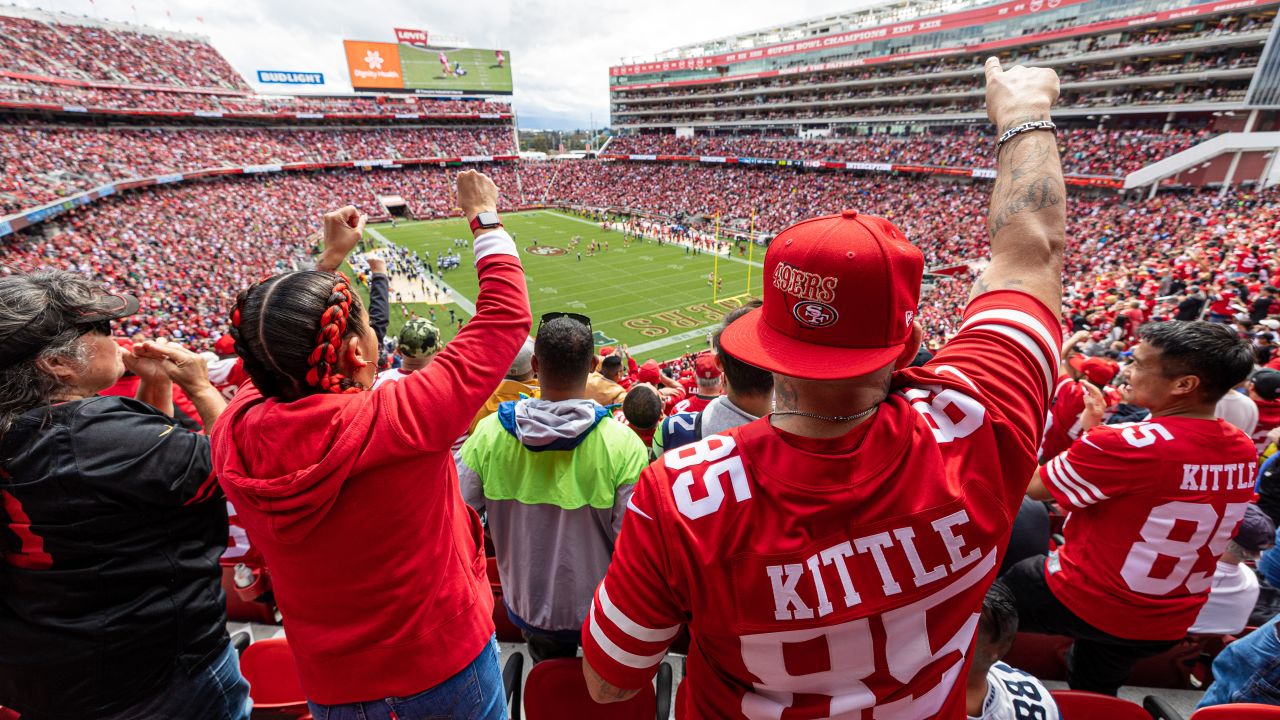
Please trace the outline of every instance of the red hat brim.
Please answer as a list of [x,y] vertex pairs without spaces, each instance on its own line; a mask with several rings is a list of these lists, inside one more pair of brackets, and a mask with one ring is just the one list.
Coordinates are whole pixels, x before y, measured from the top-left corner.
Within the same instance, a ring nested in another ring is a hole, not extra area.
[[723,331],[720,340],[722,347],[733,357],[756,367],[791,377],[813,380],[840,380],[862,376],[880,369],[891,363],[905,351],[906,343],[880,348],[842,348],[811,343],[784,335],[771,327],[765,322],[762,308],[757,308],[736,320]]

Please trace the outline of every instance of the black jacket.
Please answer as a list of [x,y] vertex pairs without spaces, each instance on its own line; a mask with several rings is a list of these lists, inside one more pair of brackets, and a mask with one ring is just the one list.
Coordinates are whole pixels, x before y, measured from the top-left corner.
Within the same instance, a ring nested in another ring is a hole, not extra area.
[[95,397],[34,410],[21,417],[0,441],[0,607],[0,704],[20,711],[25,719],[94,717],[123,709],[162,691],[175,668],[191,672],[206,667],[227,643],[225,608],[218,561],[228,537],[225,497],[212,474],[209,437],[183,430],[150,406],[122,397]]

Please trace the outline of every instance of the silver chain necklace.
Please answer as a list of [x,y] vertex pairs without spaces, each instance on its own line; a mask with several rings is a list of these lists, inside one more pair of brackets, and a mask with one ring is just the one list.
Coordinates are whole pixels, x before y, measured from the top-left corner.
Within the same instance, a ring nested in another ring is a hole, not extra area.
[[801,411],[775,411],[770,414],[777,416],[780,415],[796,415],[831,422],[850,422],[861,419],[870,415],[878,410],[878,405],[873,406],[853,415],[843,416],[829,416],[813,413]]

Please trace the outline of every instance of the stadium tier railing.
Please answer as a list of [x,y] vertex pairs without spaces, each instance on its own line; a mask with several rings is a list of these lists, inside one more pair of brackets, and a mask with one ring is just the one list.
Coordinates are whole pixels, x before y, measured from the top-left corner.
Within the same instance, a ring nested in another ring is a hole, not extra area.
[[[993,180],[997,174],[995,168],[954,167],[911,164],[875,163],[826,160],[804,160],[785,158],[636,154],[606,154],[599,155],[599,159],[647,162],[666,162],[778,166],[815,169],[848,170],[881,173],[899,173],[959,176]],[[1120,189],[1124,186],[1122,179],[1109,176],[1071,174],[1065,176],[1065,182],[1070,185],[1099,187]]]
[[235,166],[201,169],[141,178],[130,178],[112,182],[0,218],[0,238],[115,194],[143,188],[227,175],[243,175],[345,168],[392,169],[407,165],[433,165],[442,166],[518,161],[518,155],[471,155],[465,156],[430,158],[367,159],[329,162],[300,162],[276,164]]

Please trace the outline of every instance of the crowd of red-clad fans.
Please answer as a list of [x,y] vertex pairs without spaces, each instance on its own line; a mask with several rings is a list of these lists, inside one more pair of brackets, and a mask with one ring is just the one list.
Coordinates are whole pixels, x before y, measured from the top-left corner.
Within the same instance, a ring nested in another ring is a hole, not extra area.
[[0,216],[117,180],[221,167],[300,162],[335,162],[370,159],[441,158],[475,155],[514,155],[517,151],[511,126],[320,128],[171,128],[121,129],[63,125],[11,124],[0,130]]
[[409,95],[401,97],[327,96],[312,97],[259,95],[237,92],[193,92],[175,88],[171,90],[135,89],[124,85],[100,82],[86,82],[82,85],[62,84],[29,79],[0,77],[0,102],[51,104],[118,111],[171,111],[175,112],[281,114],[303,113],[396,115],[401,114],[442,115],[509,114],[512,108],[505,103],[467,99],[433,99]]
[[[877,134],[845,138],[803,140],[775,136],[755,137],[678,137],[672,134],[627,135],[616,138],[606,148],[606,154],[643,154],[744,157],[875,163],[916,164],[956,167],[992,167],[993,159],[990,151],[994,139],[989,128],[977,125],[957,128],[952,126],[932,128],[917,134]],[[1058,136],[1064,171],[1070,174],[1095,175],[1122,175],[1177,153],[1213,136],[1207,131],[1176,127],[1165,132],[1158,129],[1123,129],[1059,128]]]
[[0,15],[0,68],[45,76],[79,79],[193,87],[215,87],[248,91],[248,87],[226,60],[205,41],[189,36],[134,31],[120,26],[107,27],[96,24],[85,24]]

